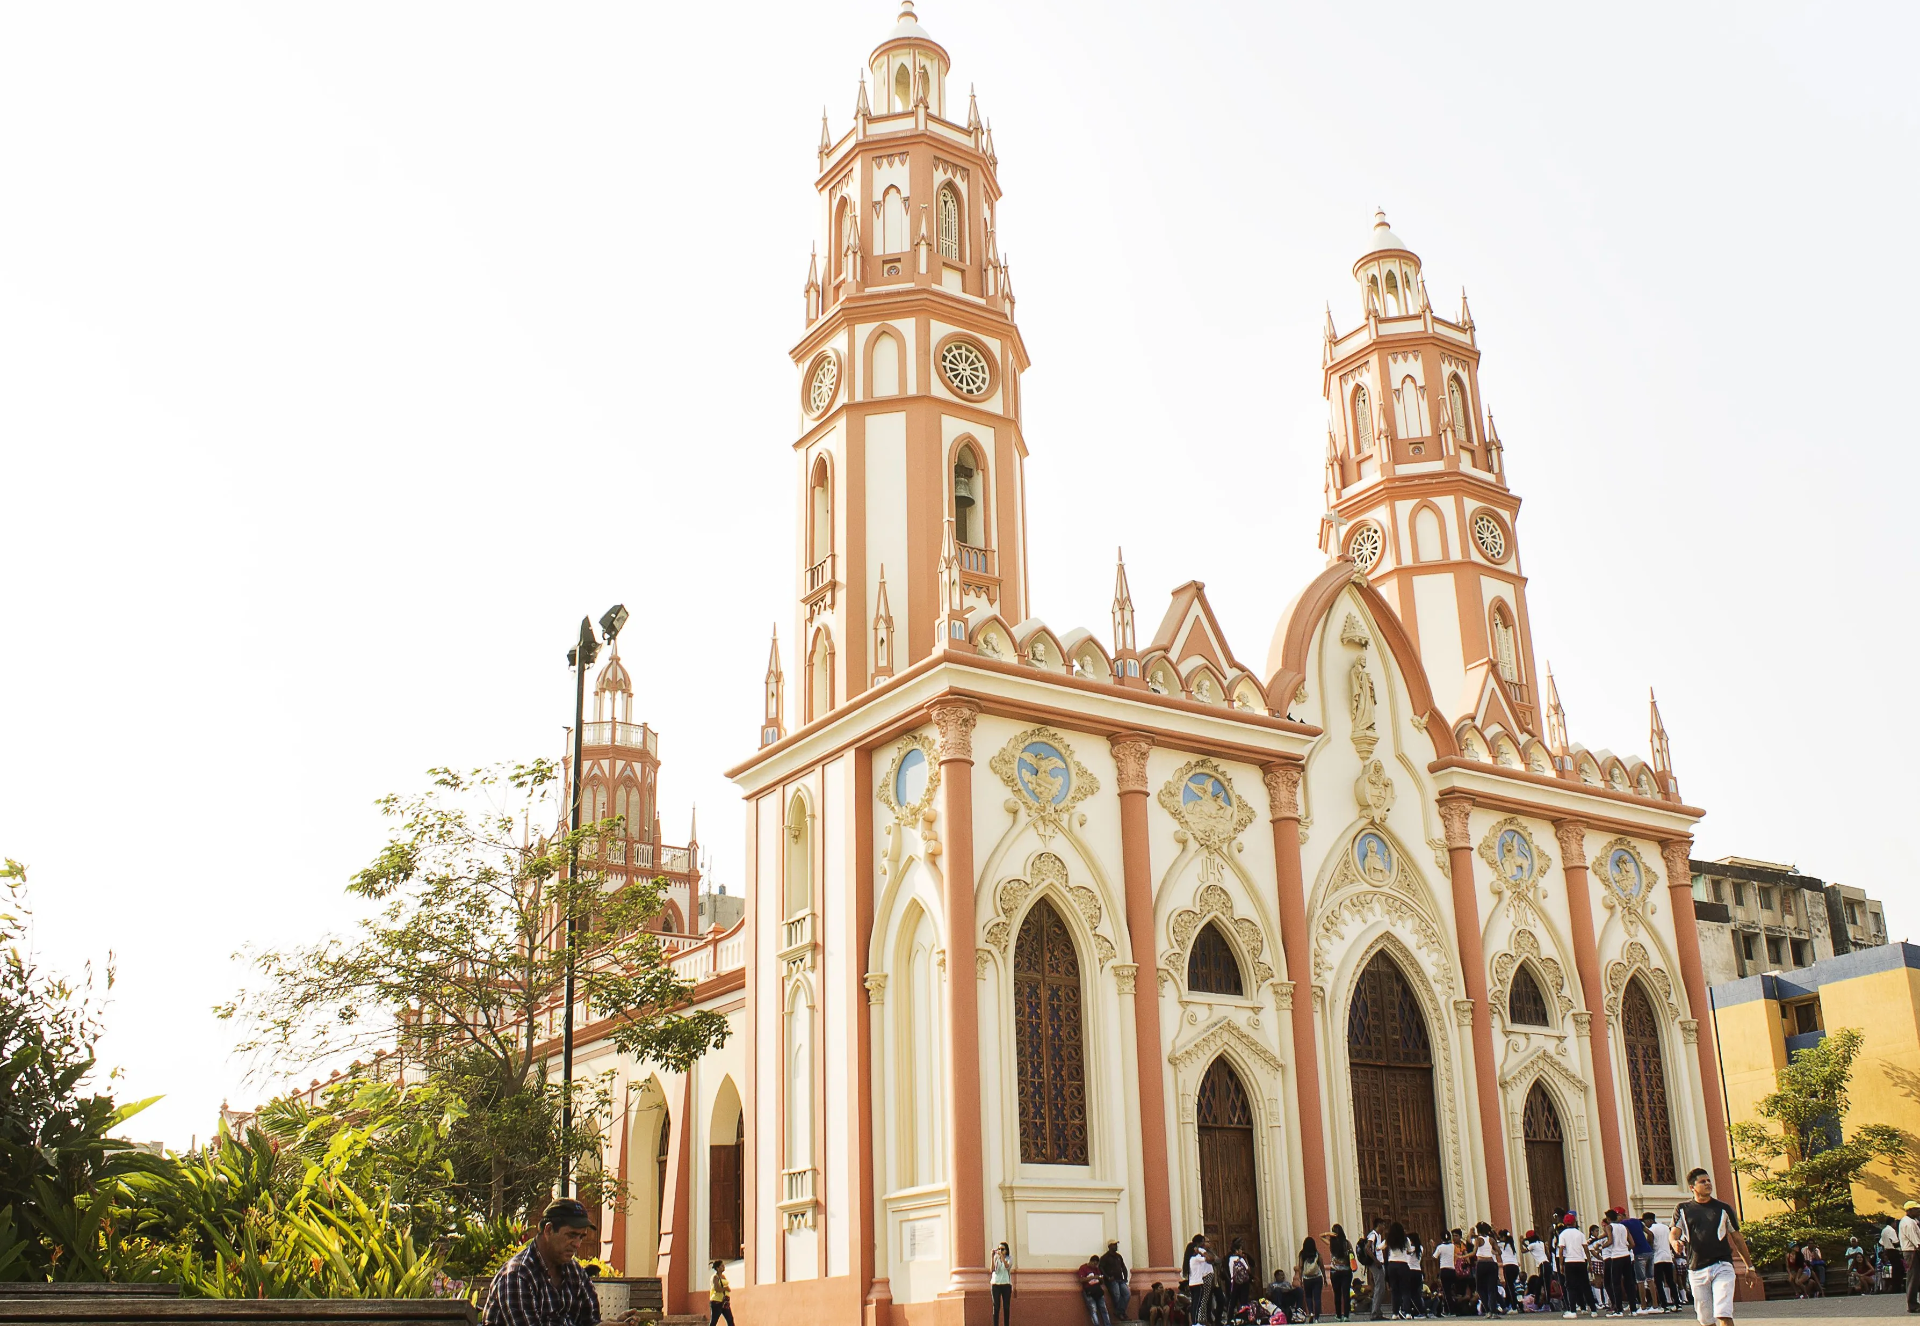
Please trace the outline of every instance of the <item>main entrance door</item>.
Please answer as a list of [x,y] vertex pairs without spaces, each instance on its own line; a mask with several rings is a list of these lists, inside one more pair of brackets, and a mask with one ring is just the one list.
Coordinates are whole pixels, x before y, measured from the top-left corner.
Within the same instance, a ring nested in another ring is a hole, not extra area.
[[1554,1105],[1541,1084],[1536,1081],[1526,1098],[1523,1114],[1523,1127],[1533,1228],[1537,1231],[1550,1230],[1553,1211],[1566,1209],[1569,1204],[1562,1125]]
[[1213,1246],[1224,1257],[1235,1238],[1241,1239],[1256,1285],[1263,1283],[1253,1113],[1242,1083],[1225,1058],[1218,1058],[1207,1070],[1199,1096],[1197,1114],[1204,1231]]
[[1430,1043],[1423,1014],[1399,966],[1384,952],[1375,955],[1361,974],[1349,1012],[1349,1051],[1362,1224],[1384,1217],[1402,1222],[1429,1246],[1446,1225]]

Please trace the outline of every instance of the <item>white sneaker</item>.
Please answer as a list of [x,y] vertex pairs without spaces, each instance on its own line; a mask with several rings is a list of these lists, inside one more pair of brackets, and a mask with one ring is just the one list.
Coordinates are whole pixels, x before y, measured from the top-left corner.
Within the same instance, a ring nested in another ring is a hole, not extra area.
[[1563,1319],[1572,1320],[1576,1318],[1577,1314],[1572,1311],[1567,1311],[1563,1313]]

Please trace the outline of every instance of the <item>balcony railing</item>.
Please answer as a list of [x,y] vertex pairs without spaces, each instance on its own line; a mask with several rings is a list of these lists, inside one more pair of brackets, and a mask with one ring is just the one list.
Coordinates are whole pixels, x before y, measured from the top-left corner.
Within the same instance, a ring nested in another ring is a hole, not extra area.
[[805,594],[810,596],[831,584],[835,578],[834,571],[835,554],[830,553],[807,569]]
[[657,735],[645,724],[609,721],[591,721],[583,724],[583,743],[588,746],[603,746],[608,745],[644,749],[648,755],[657,756]]
[[784,922],[783,929],[782,952],[805,946],[813,941],[812,913],[803,913]]
[[816,1169],[804,1168],[783,1170],[782,1177],[783,1204],[811,1203],[814,1199]]
[[994,552],[990,549],[961,544],[957,546],[962,571],[985,575],[994,575]]

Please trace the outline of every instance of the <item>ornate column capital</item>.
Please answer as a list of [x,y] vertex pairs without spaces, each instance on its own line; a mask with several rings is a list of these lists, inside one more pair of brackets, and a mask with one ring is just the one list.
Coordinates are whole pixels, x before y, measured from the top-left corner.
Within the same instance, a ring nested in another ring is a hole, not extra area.
[[884,1001],[885,991],[888,981],[888,976],[883,973],[868,973],[863,979],[870,1005],[881,1005]]
[[1292,1011],[1294,1004],[1295,982],[1277,979],[1271,982],[1275,995],[1278,1009],[1282,1011]]
[[1583,822],[1576,820],[1554,821],[1554,830],[1561,854],[1563,865],[1568,868],[1584,868],[1585,863],[1584,848],[1584,838],[1586,827]]
[[1677,1024],[1682,1034],[1684,1042],[1688,1044],[1697,1044],[1698,1038],[1699,1025],[1697,1019],[1681,1019]]
[[1114,963],[1111,968],[1114,973],[1118,994],[1130,996],[1134,994],[1138,967],[1135,963]]
[[1460,1026],[1470,1028],[1473,1024],[1476,1006],[1476,1001],[1470,998],[1458,998],[1453,1001],[1453,1006],[1457,1021]]
[[1147,773],[1148,754],[1153,744],[1152,739],[1137,732],[1121,732],[1109,737],[1110,748],[1117,766],[1117,790],[1123,793],[1144,793],[1148,790]]
[[1304,771],[1302,766],[1289,763],[1275,763],[1263,767],[1262,775],[1270,801],[1270,819],[1300,819],[1299,793]]
[[1570,1016],[1577,1037],[1584,1039],[1591,1037],[1592,1012],[1582,1010],[1573,1012]]
[[971,736],[980,711],[979,705],[969,700],[949,699],[936,702],[931,706],[930,716],[937,730],[940,762],[972,760]]
[[1691,892],[1691,849],[1694,843],[1691,838],[1664,841],[1660,844],[1663,861],[1666,867],[1669,886],[1676,889],[1684,887]]
[[1447,796],[1438,801],[1438,811],[1443,823],[1447,846],[1450,850],[1471,848],[1470,813],[1474,803],[1469,796]]

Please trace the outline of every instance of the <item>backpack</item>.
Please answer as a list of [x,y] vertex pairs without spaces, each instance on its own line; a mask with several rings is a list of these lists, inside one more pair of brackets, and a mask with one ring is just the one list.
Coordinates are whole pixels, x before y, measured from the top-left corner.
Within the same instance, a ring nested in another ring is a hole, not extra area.
[[1230,1260],[1230,1282],[1236,1286],[1248,1283],[1250,1279],[1250,1265],[1244,1257],[1236,1255]]
[[1375,1254],[1370,1240],[1363,1240],[1355,1244],[1355,1257],[1361,1267],[1371,1269],[1377,1265]]

